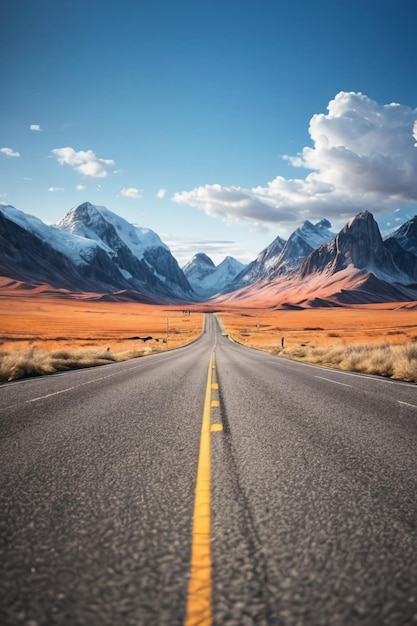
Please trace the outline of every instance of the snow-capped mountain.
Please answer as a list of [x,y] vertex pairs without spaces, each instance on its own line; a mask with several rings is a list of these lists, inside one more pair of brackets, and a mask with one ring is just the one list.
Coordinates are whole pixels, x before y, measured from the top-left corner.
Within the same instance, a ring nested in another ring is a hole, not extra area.
[[233,287],[236,289],[259,281],[270,280],[295,268],[314,250],[335,236],[330,230],[331,226],[329,220],[323,219],[314,225],[307,220],[293,232],[287,241],[278,237],[266,248],[260,254],[255,261],[251,263],[237,276]]
[[149,282],[148,271],[156,278],[163,282],[167,293],[175,293],[180,297],[192,297],[192,289],[184,274],[168,248],[154,231],[131,224],[105,207],[93,205],[87,202],[70,210],[56,225],[61,230],[95,242],[106,250],[113,261],[125,278],[132,283],[131,287],[135,289],[137,280]]
[[351,219],[337,235],[331,238],[330,224],[326,219],[314,225],[307,221],[291,235],[287,242],[278,237],[247,267],[229,256],[216,267],[209,257],[199,253],[181,270],[167,247],[153,231],[133,225],[105,208],[86,203],[70,211],[57,225],[51,226],[10,206],[0,206],[0,275],[34,285],[50,285],[53,289],[104,294],[106,298],[131,299],[161,303],[211,300],[215,302],[245,301],[264,306],[321,306],[392,301],[417,301],[417,229],[417,217],[410,220],[384,240],[372,215],[366,211]]
[[[112,292],[120,290],[132,290],[159,301],[168,301],[193,299],[192,289],[169,250],[156,234],[146,229],[129,228],[128,223],[114,214],[85,203],[70,211],[57,226],[48,226],[36,218],[11,207],[0,206],[0,269],[3,274],[15,279],[39,284],[46,283],[57,288],[64,288],[74,291]],[[122,237],[130,241],[130,247],[124,241]]]
[[108,256],[104,250],[93,242],[61,232],[55,227],[46,225],[36,218],[26,214],[10,206],[0,206],[0,270],[3,275],[26,282],[37,284],[45,283],[57,288],[80,291],[105,291],[116,287],[124,277],[118,272],[111,274],[113,267],[107,267]]
[[216,294],[228,291],[235,278],[242,270],[246,266],[228,255],[217,267],[213,262],[205,253],[198,253],[183,268],[184,273],[196,293],[203,299],[207,299]]
[[404,249],[416,255],[417,255],[417,215],[402,225],[391,234],[391,237],[395,239]]
[[286,242],[278,236],[275,240],[260,253],[257,258],[244,268],[242,270],[237,276],[234,282],[234,288],[254,283],[258,280],[262,280],[268,276],[272,268],[275,268],[279,259]]
[[376,278],[405,285],[417,283],[417,257],[400,246],[396,239],[392,237],[383,241],[378,225],[370,212],[365,211],[352,218],[334,239],[320,247],[309,255],[302,264],[299,271],[301,278],[313,273],[332,275],[349,267],[371,272]]
[[280,255],[274,268],[271,268],[270,276],[273,278],[279,275],[284,274],[300,265],[300,264],[311,252],[330,240],[336,235],[331,230],[331,225],[328,220],[323,219],[314,225],[307,220],[291,234]]
[[298,267],[290,272],[265,279],[218,299],[219,303],[235,301],[286,307],[327,306],[364,303],[412,301],[417,300],[417,257],[400,246],[396,239],[392,237],[383,242],[377,223],[371,214],[365,211],[355,217],[331,240],[310,253]]

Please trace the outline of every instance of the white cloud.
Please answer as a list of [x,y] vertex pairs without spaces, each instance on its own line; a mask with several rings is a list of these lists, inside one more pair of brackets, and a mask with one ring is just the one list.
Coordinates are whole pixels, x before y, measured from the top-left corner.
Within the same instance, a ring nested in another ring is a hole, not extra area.
[[76,190],[79,191],[85,190],[86,189],[85,185],[79,184],[76,185]]
[[60,164],[66,164],[70,166],[81,174],[86,176],[102,178],[108,175],[108,169],[114,167],[115,163],[114,160],[98,158],[92,150],[82,151],[77,152],[71,147],[53,149],[51,152],[57,159]]
[[56,187],[49,187],[48,190],[48,192],[63,192],[64,190],[64,188]]
[[165,197],[166,193],[166,189],[160,189],[157,193],[157,198],[159,199],[163,199]]
[[244,244],[232,240],[186,239],[188,238],[179,239],[169,234],[163,234],[162,239],[168,246],[181,267],[183,267],[195,254],[203,252],[209,256],[217,266],[227,256],[232,256],[244,263],[249,263],[257,254],[247,249]]
[[10,157],[20,157],[20,153],[17,151],[13,151],[11,148],[7,147],[2,147],[4,148],[0,148],[0,152]]
[[232,221],[238,221],[242,220],[271,222],[293,220],[292,213],[285,208],[281,210],[276,207],[260,194],[256,194],[253,190],[248,190],[237,187],[223,187],[217,184],[199,187],[189,192],[184,191],[179,193],[175,193],[172,199],[176,202],[182,204],[187,204],[204,210],[210,215]]
[[31,124],[30,126],[30,130],[35,131],[41,132],[42,130],[43,129],[39,126],[41,125],[35,124]]
[[305,177],[286,179],[279,175],[267,185],[246,189],[216,185],[206,185],[174,194],[173,199],[176,203],[185,204],[204,210],[208,214],[229,221],[248,221],[268,225],[279,222],[287,222],[289,232],[299,220],[327,217],[342,220],[364,209],[379,213],[417,202],[417,109],[394,103],[382,106],[361,93],[341,92],[327,105],[328,113],[314,115],[310,122],[309,131],[314,147],[305,147],[297,156],[283,156],[293,167],[311,170]]
[[123,188],[120,193],[123,196],[131,198],[136,199],[142,198],[142,191],[144,190],[139,190],[135,188],[131,187],[132,188]]

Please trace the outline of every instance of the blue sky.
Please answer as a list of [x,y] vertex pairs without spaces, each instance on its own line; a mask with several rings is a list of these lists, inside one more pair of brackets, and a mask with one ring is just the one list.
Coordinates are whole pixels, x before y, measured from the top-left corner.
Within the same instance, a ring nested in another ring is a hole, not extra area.
[[2,97],[0,125],[0,200],[52,224],[83,200],[103,205],[135,223],[156,230],[182,264],[198,251],[206,252],[218,263],[228,254],[247,262],[278,235],[286,237],[306,218],[314,222],[327,216],[336,231],[359,211],[368,207],[384,229],[417,214],[417,39],[415,35],[417,8],[416,0],[298,0],[192,0],[118,0],[2,0],[0,12],[0,49],[2,61]]

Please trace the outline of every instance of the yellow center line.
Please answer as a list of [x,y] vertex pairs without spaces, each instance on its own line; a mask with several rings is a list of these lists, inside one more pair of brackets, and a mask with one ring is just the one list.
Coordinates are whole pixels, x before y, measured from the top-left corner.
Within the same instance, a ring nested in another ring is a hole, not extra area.
[[214,349],[209,364],[202,425],[195,497],[193,524],[191,559],[191,572],[188,590],[186,626],[210,626],[212,621],[211,597],[212,593],[211,576],[210,529],[210,430],[212,375],[214,364]]

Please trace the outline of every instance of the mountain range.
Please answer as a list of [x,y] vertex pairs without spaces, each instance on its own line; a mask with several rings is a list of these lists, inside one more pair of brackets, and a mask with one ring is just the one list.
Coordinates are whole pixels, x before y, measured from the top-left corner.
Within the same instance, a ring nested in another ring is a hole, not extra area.
[[198,253],[183,268],[184,273],[198,296],[207,299],[215,295],[232,289],[235,284],[237,276],[247,267],[232,257],[228,256],[217,266],[213,262],[205,253]]
[[250,263],[245,265],[228,256],[217,267],[207,255],[200,253],[182,268],[156,233],[149,229],[133,225],[106,208],[86,202],[70,210],[56,225],[47,225],[37,218],[22,212],[11,206],[0,206],[0,275],[27,285],[43,285],[51,291],[65,290],[68,294],[88,292],[104,299],[167,303],[213,302],[218,304],[234,302],[282,307],[332,306],[377,302],[417,301],[417,215],[384,239],[372,214],[366,211],[358,214],[337,234],[331,232],[331,224],[325,218],[316,224],[306,221],[285,241],[279,236]]

